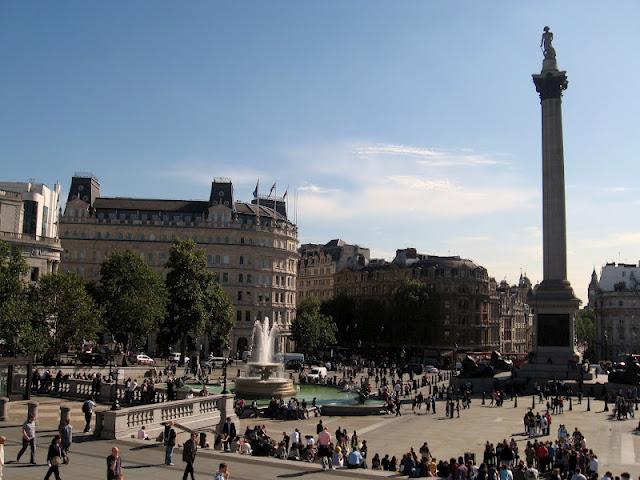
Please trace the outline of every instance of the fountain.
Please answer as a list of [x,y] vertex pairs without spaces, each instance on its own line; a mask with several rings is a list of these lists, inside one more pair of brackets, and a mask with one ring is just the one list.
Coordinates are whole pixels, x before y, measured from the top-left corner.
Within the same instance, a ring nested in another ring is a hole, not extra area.
[[282,364],[274,360],[275,341],[278,335],[278,329],[277,325],[270,326],[268,316],[262,321],[256,320],[254,325],[251,352],[248,364],[248,374],[244,377],[240,377],[235,380],[235,395],[248,398],[283,397],[295,396],[298,392],[292,380],[280,377],[283,369]]

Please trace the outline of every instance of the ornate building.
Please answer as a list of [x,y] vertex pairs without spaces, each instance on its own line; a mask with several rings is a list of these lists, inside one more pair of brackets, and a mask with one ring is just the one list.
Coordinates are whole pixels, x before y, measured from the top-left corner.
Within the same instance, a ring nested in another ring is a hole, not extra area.
[[588,290],[588,306],[595,314],[596,331],[594,348],[599,357],[604,359],[617,360],[620,355],[640,352],[640,266],[635,264],[607,263],[602,269],[599,279],[594,268]]
[[304,244],[299,248],[300,258],[298,265],[298,302],[308,298],[316,298],[322,302],[334,297],[334,274],[346,268],[361,267],[368,265],[370,252],[368,248],[348,244],[339,239],[335,239],[325,244]]
[[357,299],[366,298],[388,299],[395,289],[407,279],[413,279],[425,283],[437,300],[438,316],[433,327],[437,344],[423,346],[428,349],[451,350],[457,345],[460,350],[483,350],[498,349],[500,345],[498,318],[494,318],[491,313],[490,279],[485,268],[474,263],[470,260],[454,256],[445,257],[420,254],[413,248],[396,251],[396,256],[391,263],[376,261],[371,261],[366,267],[348,268],[335,274],[335,294],[352,296]]
[[[291,349],[290,326],[295,316],[296,296],[296,279],[298,259],[297,228],[287,217],[286,206],[284,199],[254,199],[252,203],[235,201],[232,181],[227,178],[216,178],[212,183],[209,201],[101,197],[99,181],[89,174],[76,174],[73,178],[65,211],[61,221],[61,236],[64,252],[62,266],[64,270],[75,272],[87,280],[99,281],[101,263],[114,249],[128,249],[136,252],[155,270],[163,274],[172,242],[177,238],[192,239],[204,250],[209,268],[216,276],[235,307],[235,321],[230,340],[230,349],[240,352],[247,350],[251,338],[254,321],[266,317],[279,324],[283,335],[281,349]],[[203,340],[203,349],[207,354],[208,344]]]
[[510,286],[506,281],[502,281],[496,288],[496,295],[498,302],[497,314],[499,319],[500,341],[500,351],[504,353],[508,352],[525,353],[532,351],[533,347],[533,313],[527,302],[528,296],[531,290],[531,281],[525,276],[521,275],[518,284]]
[[29,267],[29,277],[30,281],[36,281],[43,275],[56,272],[60,263],[62,249],[58,234],[59,203],[60,185],[56,184],[52,190],[45,184],[36,183],[0,182],[0,240],[7,242],[14,248],[21,252]]

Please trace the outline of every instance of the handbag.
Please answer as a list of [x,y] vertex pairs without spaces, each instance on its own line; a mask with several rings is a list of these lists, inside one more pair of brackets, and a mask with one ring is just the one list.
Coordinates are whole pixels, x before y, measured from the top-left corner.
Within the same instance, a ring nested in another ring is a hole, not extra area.
[[52,457],[50,462],[52,466],[60,466],[62,463],[62,458],[59,456],[56,456]]

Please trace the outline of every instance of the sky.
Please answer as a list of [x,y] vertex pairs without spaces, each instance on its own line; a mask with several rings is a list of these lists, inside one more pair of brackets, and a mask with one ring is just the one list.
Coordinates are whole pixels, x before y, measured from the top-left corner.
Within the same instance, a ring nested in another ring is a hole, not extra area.
[[416,247],[421,253],[463,256],[485,266],[496,279],[514,282],[525,272],[534,283],[542,279],[540,103],[530,76],[541,69],[540,35],[545,24],[552,28],[559,67],[567,72],[570,85],[563,98],[569,279],[584,302],[591,271],[609,261],[635,263],[640,260],[638,165],[640,95],[636,92],[640,68],[639,2],[546,1],[528,2],[326,0],[321,2],[277,1],[58,1],[3,0],[0,6],[0,180],[60,182],[65,192],[75,171],[88,171],[99,177],[103,196],[208,199],[213,176],[231,176],[238,199],[249,201],[258,178],[264,195],[275,181],[279,195],[288,187],[290,215],[296,212],[300,243],[324,243],[336,237],[371,248],[372,256],[392,259],[397,248]]

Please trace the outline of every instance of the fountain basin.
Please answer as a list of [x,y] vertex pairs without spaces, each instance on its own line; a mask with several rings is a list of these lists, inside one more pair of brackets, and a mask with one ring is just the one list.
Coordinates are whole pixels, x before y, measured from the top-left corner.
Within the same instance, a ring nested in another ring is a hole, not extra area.
[[275,377],[272,377],[265,380],[260,377],[240,377],[235,379],[235,393],[238,398],[267,398],[271,397],[282,398],[286,398],[296,396],[298,392],[297,388],[292,380]]

